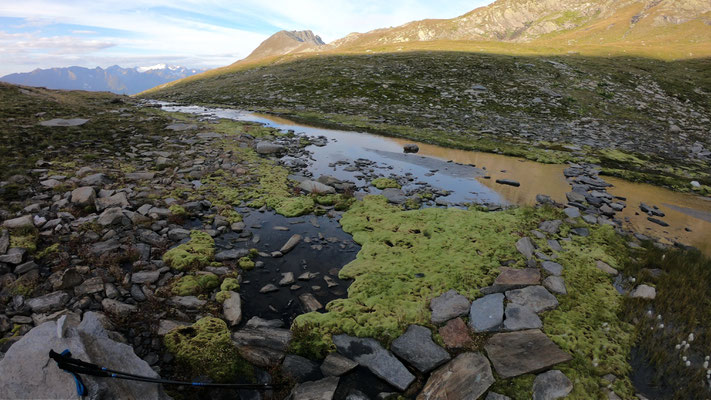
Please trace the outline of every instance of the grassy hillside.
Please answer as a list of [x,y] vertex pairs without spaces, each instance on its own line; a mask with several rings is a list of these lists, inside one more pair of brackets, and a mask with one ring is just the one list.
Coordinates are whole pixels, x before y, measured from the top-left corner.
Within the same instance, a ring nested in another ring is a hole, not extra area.
[[[531,54],[508,55],[464,52],[421,51],[364,55],[319,55],[288,61],[282,59],[251,66],[237,65],[145,94],[146,97],[189,103],[213,103],[273,112],[314,123],[411,138],[447,146],[499,152],[550,162],[561,162],[580,159],[603,163],[608,173],[636,180],[652,181],[680,189],[688,188],[691,178],[709,183],[709,161],[697,155],[699,148],[711,149],[711,139],[707,135],[708,118],[711,113],[711,97],[703,88],[711,87],[711,59],[694,59],[670,62],[646,58],[537,55],[542,48],[495,43],[500,49],[508,46],[520,53],[528,48]],[[473,43],[450,42],[450,47],[471,47]]]

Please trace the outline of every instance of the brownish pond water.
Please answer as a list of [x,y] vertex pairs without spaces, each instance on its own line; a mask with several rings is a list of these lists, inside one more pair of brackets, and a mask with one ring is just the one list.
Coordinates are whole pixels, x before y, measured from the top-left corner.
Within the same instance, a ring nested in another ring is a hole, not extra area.
[[[397,174],[410,173],[417,179],[453,193],[446,199],[453,203],[466,202],[533,205],[537,194],[546,194],[558,202],[565,203],[565,193],[572,189],[563,175],[564,165],[544,164],[502,155],[446,148],[429,144],[359,132],[317,128],[274,116],[227,109],[206,109],[202,107],[178,107],[168,107],[169,111],[189,112],[208,116],[258,122],[280,129],[329,138],[329,143],[324,147],[309,146],[314,162],[308,167],[314,176],[329,174],[341,179],[358,180],[357,176],[332,167],[334,162],[364,158],[387,165],[390,172]],[[629,182],[613,177],[603,177],[614,186],[607,192],[626,198],[627,207],[615,217],[625,220],[626,226],[646,235],[661,238],[664,243],[680,242],[697,248],[711,257],[711,199],[689,194],[675,192],[656,186]],[[662,219],[671,226],[663,227],[647,220],[647,215],[639,209],[640,202],[657,207],[667,215]],[[464,176],[447,170],[448,161],[477,167],[485,170],[483,174],[491,178],[486,180],[480,172]],[[401,156],[402,146],[407,143],[417,143],[420,149],[417,155]],[[422,157],[442,163],[434,177],[427,174],[432,168],[430,164],[424,166]],[[510,179],[520,182],[520,188],[497,184],[495,179]]]

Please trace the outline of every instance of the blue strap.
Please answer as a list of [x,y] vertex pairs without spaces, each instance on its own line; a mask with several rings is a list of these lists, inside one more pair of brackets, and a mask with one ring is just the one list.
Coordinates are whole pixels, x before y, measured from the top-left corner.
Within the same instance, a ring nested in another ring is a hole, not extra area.
[[[74,379],[78,397],[83,397],[87,395],[87,390],[83,383],[79,377],[79,376],[72,372],[66,371],[64,371],[72,375]],[[61,354],[63,356],[67,356],[71,357],[71,353],[69,349],[65,349]]]

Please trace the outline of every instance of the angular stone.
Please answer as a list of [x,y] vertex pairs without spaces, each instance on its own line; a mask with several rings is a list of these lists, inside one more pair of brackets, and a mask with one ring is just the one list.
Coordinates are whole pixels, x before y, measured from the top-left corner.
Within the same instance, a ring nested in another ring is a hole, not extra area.
[[565,213],[567,217],[572,218],[576,218],[581,217],[581,214],[579,209],[574,207],[569,207],[564,210],[564,214]]
[[82,186],[102,186],[111,183],[111,179],[106,176],[105,174],[101,173],[89,175],[81,179],[80,184]]
[[157,333],[159,336],[163,336],[170,332],[174,329],[181,327],[190,326],[190,324],[183,322],[179,321],[167,320],[160,320]]
[[352,337],[344,334],[333,336],[333,341],[339,353],[357,362],[361,365],[367,368],[376,375],[401,391],[406,390],[409,385],[416,379],[399,360],[388,351],[383,348],[378,342],[373,339]]
[[596,260],[596,267],[606,273],[612,276],[616,276],[618,275],[618,271],[617,270],[606,263],[602,261],[598,260],[597,262]]
[[449,353],[433,342],[431,331],[426,327],[415,325],[411,325],[404,334],[393,341],[390,348],[393,353],[413,366],[422,373],[427,373],[450,359]]
[[332,400],[338,385],[340,377],[329,377],[316,381],[305,382],[295,386],[290,395],[289,399],[294,400]]
[[493,292],[503,292],[507,290],[516,289],[528,286],[540,284],[540,273],[539,269],[535,268],[516,269],[507,267],[500,267],[500,273],[495,280],[494,283],[490,289]]
[[381,194],[390,202],[396,204],[402,204],[406,202],[407,198],[404,193],[401,189],[393,188],[385,188]]
[[492,336],[485,346],[488,357],[492,362],[497,373],[504,378],[508,378],[544,370],[559,363],[570,361],[572,357],[557,346],[539,329],[507,333],[499,333]]
[[32,215],[27,215],[7,220],[3,222],[3,227],[10,229],[34,228],[34,220]]
[[504,295],[500,293],[496,293],[485,296],[474,301],[470,308],[469,319],[469,326],[476,332],[484,332],[494,330],[500,326],[503,320],[504,308],[503,302],[504,300]]
[[[48,359],[49,350],[61,351],[68,348],[74,357],[81,360],[110,368],[159,379],[158,374],[153,371],[148,364],[137,356],[130,345],[120,343],[110,339],[108,332],[102,327],[101,318],[96,312],[86,312],[83,320],[78,326],[66,320],[64,323],[52,321],[44,323],[31,330],[11,346],[0,363],[0,397],[11,399],[63,399],[78,398],[74,380],[64,371],[58,368],[55,362]],[[104,398],[127,399],[150,399],[163,400],[171,398],[163,392],[162,386],[153,383],[133,382],[82,375],[82,380],[89,395],[87,399],[94,400]],[[63,332],[60,338],[57,331]]]
[[22,263],[27,252],[24,248],[10,248],[5,255],[0,255],[0,263],[6,263],[14,265],[17,265]]
[[286,375],[291,377],[297,382],[301,382],[317,380],[323,378],[318,364],[306,358],[296,355],[290,355],[285,356],[280,369]]
[[198,298],[194,296],[174,296],[170,298],[170,302],[175,306],[179,307],[183,307],[189,309],[198,309],[204,306],[207,302]]
[[152,271],[142,271],[131,274],[131,282],[137,284],[146,284],[146,283],[150,284],[155,282],[159,279],[160,275],[160,271],[156,270]]
[[129,206],[129,202],[128,201],[125,193],[121,192],[113,195],[109,197],[101,198],[96,199],[95,204],[97,211],[102,211],[106,209],[115,207],[120,208],[125,208]]
[[302,235],[296,234],[291,236],[289,240],[283,245],[279,251],[283,254],[285,254],[292,250],[302,239]]
[[564,251],[564,250],[558,241],[554,239],[550,239],[546,241],[551,249],[552,250],[558,252]]
[[552,400],[562,398],[568,395],[573,389],[573,384],[560,370],[553,370],[537,375],[533,384],[533,400]]
[[578,236],[585,237],[589,236],[590,232],[588,228],[574,228],[570,230],[570,233]]
[[452,289],[431,300],[430,305],[432,312],[431,320],[433,324],[439,324],[468,313],[470,306],[469,300],[465,297],[459,294],[456,290]]
[[283,152],[285,149],[285,147],[281,145],[263,141],[257,143],[255,147],[255,151],[259,154],[271,154]]
[[563,295],[567,294],[567,289],[565,285],[565,282],[563,278],[559,276],[548,276],[543,282],[543,286],[549,290],[549,291],[554,293]]
[[285,356],[285,352],[264,347],[240,346],[238,350],[241,356],[250,363],[260,367],[269,369],[275,367],[281,363]]
[[287,273],[282,273],[282,278],[279,282],[280,287],[281,286],[287,286],[292,284],[295,282],[295,278],[293,272],[285,272]]
[[1,230],[3,231],[0,231],[0,255],[4,255],[7,251],[9,247],[10,242],[10,238],[9,231],[5,230]]
[[459,349],[464,348],[472,344],[472,339],[469,334],[469,330],[467,326],[461,318],[454,318],[456,319],[449,320],[445,326],[439,328],[439,333],[447,348],[454,349]]
[[33,261],[29,261],[22,264],[16,266],[14,270],[14,274],[19,276],[25,274],[25,273],[38,268],[39,266]]
[[656,289],[653,287],[643,284],[637,287],[628,295],[632,298],[638,298],[652,300],[656,297]]
[[481,353],[462,353],[451,361],[438,369],[431,374],[421,393],[417,396],[417,400],[437,400],[441,399],[454,400],[470,400],[477,399],[484,394],[489,387],[495,382],[489,362]]
[[249,249],[230,249],[232,250],[227,250],[219,252],[215,255],[215,260],[219,262],[234,260],[247,256],[249,253]]
[[71,203],[76,205],[82,207],[93,205],[96,199],[96,194],[94,188],[89,186],[74,189],[71,193]]
[[525,288],[512,290],[506,292],[506,297],[510,302],[526,306],[537,313],[544,311],[555,309],[558,305],[558,302],[556,298],[542,286],[530,286]]
[[102,277],[94,277],[84,281],[79,285],[74,288],[74,292],[75,296],[81,296],[86,294],[90,294],[102,292],[104,289],[104,283]]
[[535,249],[535,245],[529,237],[523,237],[516,242],[516,249],[528,259],[532,259],[534,254]]
[[289,329],[273,328],[264,327],[260,328],[247,328],[237,331],[232,334],[232,338],[238,346],[263,347],[283,352],[287,350],[290,340],[291,342],[292,334]]
[[30,299],[25,301],[25,304],[30,307],[31,310],[36,313],[44,313],[50,311],[55,311],[61,309],[70,300],[70,296],[66,292],[60,291],[56,291],[43,296]]
[[169,231],[168,232],[168,238],[173,241],[181,241],[190,237],[190,231],[186,229],[180,228],[176,228]]
[[515,187],[519,187],[520,185],[521,184],[517,181],[512,180],[508,179],[498,179],[497,178],[496,183]]
[[101,303],[104,311],[109,313],[114,314],[120,317],[127,317],[131,314],[137,310],[136,306],[128,304],[123,303],[112,299],[104,298]]
[[109,208],[102,212],[102,213],[96,221],[99,225],[104,226],[108,226],[117,224],[121,224],[128,220],[123,213],[121,208],[115,207],[117,208]]
[[568,201],[578,203],[583,203],[587,200],[584,194],[576,192],[569,192],[565,194]]
[[273,284],[267,284],[261,288],[259,292],[263,294],[274,292],[279,290],[279,288]]
[[337,353],[329,353],[324,360],[320,368],[321,371],[324,376],[340,376],[345,374],[349,372],[358,366],[358,363]]
[[313,294],[309,293],[304,293],[299,296],[299,299],[303,307],[306,312],[313,312],[322,309],[323,305],[317,300]]
[[544,232],[546,232],[552,234],[556,234],[558,233],[563,222],[564,221],[558,220],[553,220],[549,221],[545,221],[539,224],[538,229]]
[[528,329],[537,329],[542,328],[543,324],[537,314],[527,307],[514,303],[510,303],[506,306],[504,325],[504,330],[509,331],[516,331]]
[[241,299],[239,294],[233,291],[229,291],[230,296],[223,303],[223,313],[225,318],[230,326],[236,326],[241,322],[242,318]]
[[335,188],[316,181],[309,180],[305,180],[299,184],[299,188],[309,193],[326,194],[332,194],[336,193]]
[[403,151],[406,153],[415,153],[419,152],[419,147],[418,145],[413,143],[408,143],[410,144],[405,144],[403,147]]
[[543,261],[542,264],[542,268],[552,275],[558,276],[562,275],[563,270],[563,266],[555,262],[549,261]]

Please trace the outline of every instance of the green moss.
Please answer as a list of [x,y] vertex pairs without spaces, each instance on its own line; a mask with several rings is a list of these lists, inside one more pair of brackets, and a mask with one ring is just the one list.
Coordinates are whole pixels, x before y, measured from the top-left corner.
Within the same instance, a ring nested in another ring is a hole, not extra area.
[[226,291],[222,290],[217,293],[215,298],[218,303],[223,303],[223,302],[231,297],[231,293],[230,291]]
[[165,336],[164,341],[168,350],[175,355],[176,361],[195,377],[206,375],[218,382],[233,382],[238,379],[245,378],[252,381],[254,372],[251,366],[240,357],[231,339],[230,332],[225,322],[219,319],[211,317],[204,317],[189,327],[183,327],[173,330]]
[[236,210],[229,208],[228,209],[224,209],[218,214],[225,218],[226,218],[229,223],[231,224],[235,223],[240,222],[243,220],[242,216]]
[[243,257],[238,260],[238,266],[244,270],[250,270],[254,268],[255,267],[255,263],[251,258],[247,257]]
[[35,257],[37,259],[42,259],[47,257],[58,252],[59,252],[59,243],[54,243],[36,254]]
[[388,188],[401,188],[401,185],[397,183],[394,179],[382,177],[372,180],[371,184],[374,186],[378,189],[382,190]]
[[187,215],[187,212],[185,208],[177,204],[174,204],[169,207],[169,209],[172,215],[179,216],[183,216]]
[[163,256],[163,261],[173,268],[178,270],[193,269],[199,269],[210,264],[214,257],[215,246],[213,238],[205,232],[195,230],[191,232],[191,237],[190,241],[175,247],[167,251]]
[[38,235],[38,231],[33,228],[24,228],[22,229],[17,229],[10,232],[10,247],[23,248],[30,252],[36,251],[37,245]]
[[383,196],[367,196],[364,201],[355,203],[341,220],[342,228],[353,235],[355,240],[363,246],[356,259],[341,270],[340,278],[355,279],[349,289],[349,298],[332,301],[327,307],[328,313],[310,313],[296,317],[295,326],[310,324],[325,336],[332,333],[345,332],[353,335],[375,337],[387,342],[395,338],[411,323],[426,324],[430,321],[429,299],[454,288],[472,300],[479,295],[478,288],[491,284],[498,273],[501,260],[521,258],[516,253],[514,245],[519,238],[516,234],[528,218],[522,210],[497,213],[471,212],[453,209],[428,209],[404,212],[400,208],[388,205]]
[[489,390],[509,397],[513,400],[530,400],[532,397],[532,386],[536,375],[528,374],[509,379],[499,379],[491,386]]
[[240,287],[240,286],[239,282],[237,278],[225,278],[221,284],[220,286],[220,290],[223,291],[238,291]]
[[217,275],[210,273],[202,273],[197,276],[198,283],[203,290],[208,291],[216,288],[220,286],[220,281]]
[[317,204],[325,206],[332,206],[336,203],[338,199],[338,195],[336,194],[329,194],[327,195],[321,195],[314,197],[314,200]]
[[276,212],[286,217],[295,217],[307,214],[312,212],[315,206],[313,198],[306,196],[299,197],[287,198],[273,199],[276,203],[274,207],[273,207]]
[[192,275],[188,275],[182,277],[176,281],[172,286],[171,290],[174,295],[181,296],[189,296],[198,294],[201,292],[201,288],[196,277]]

